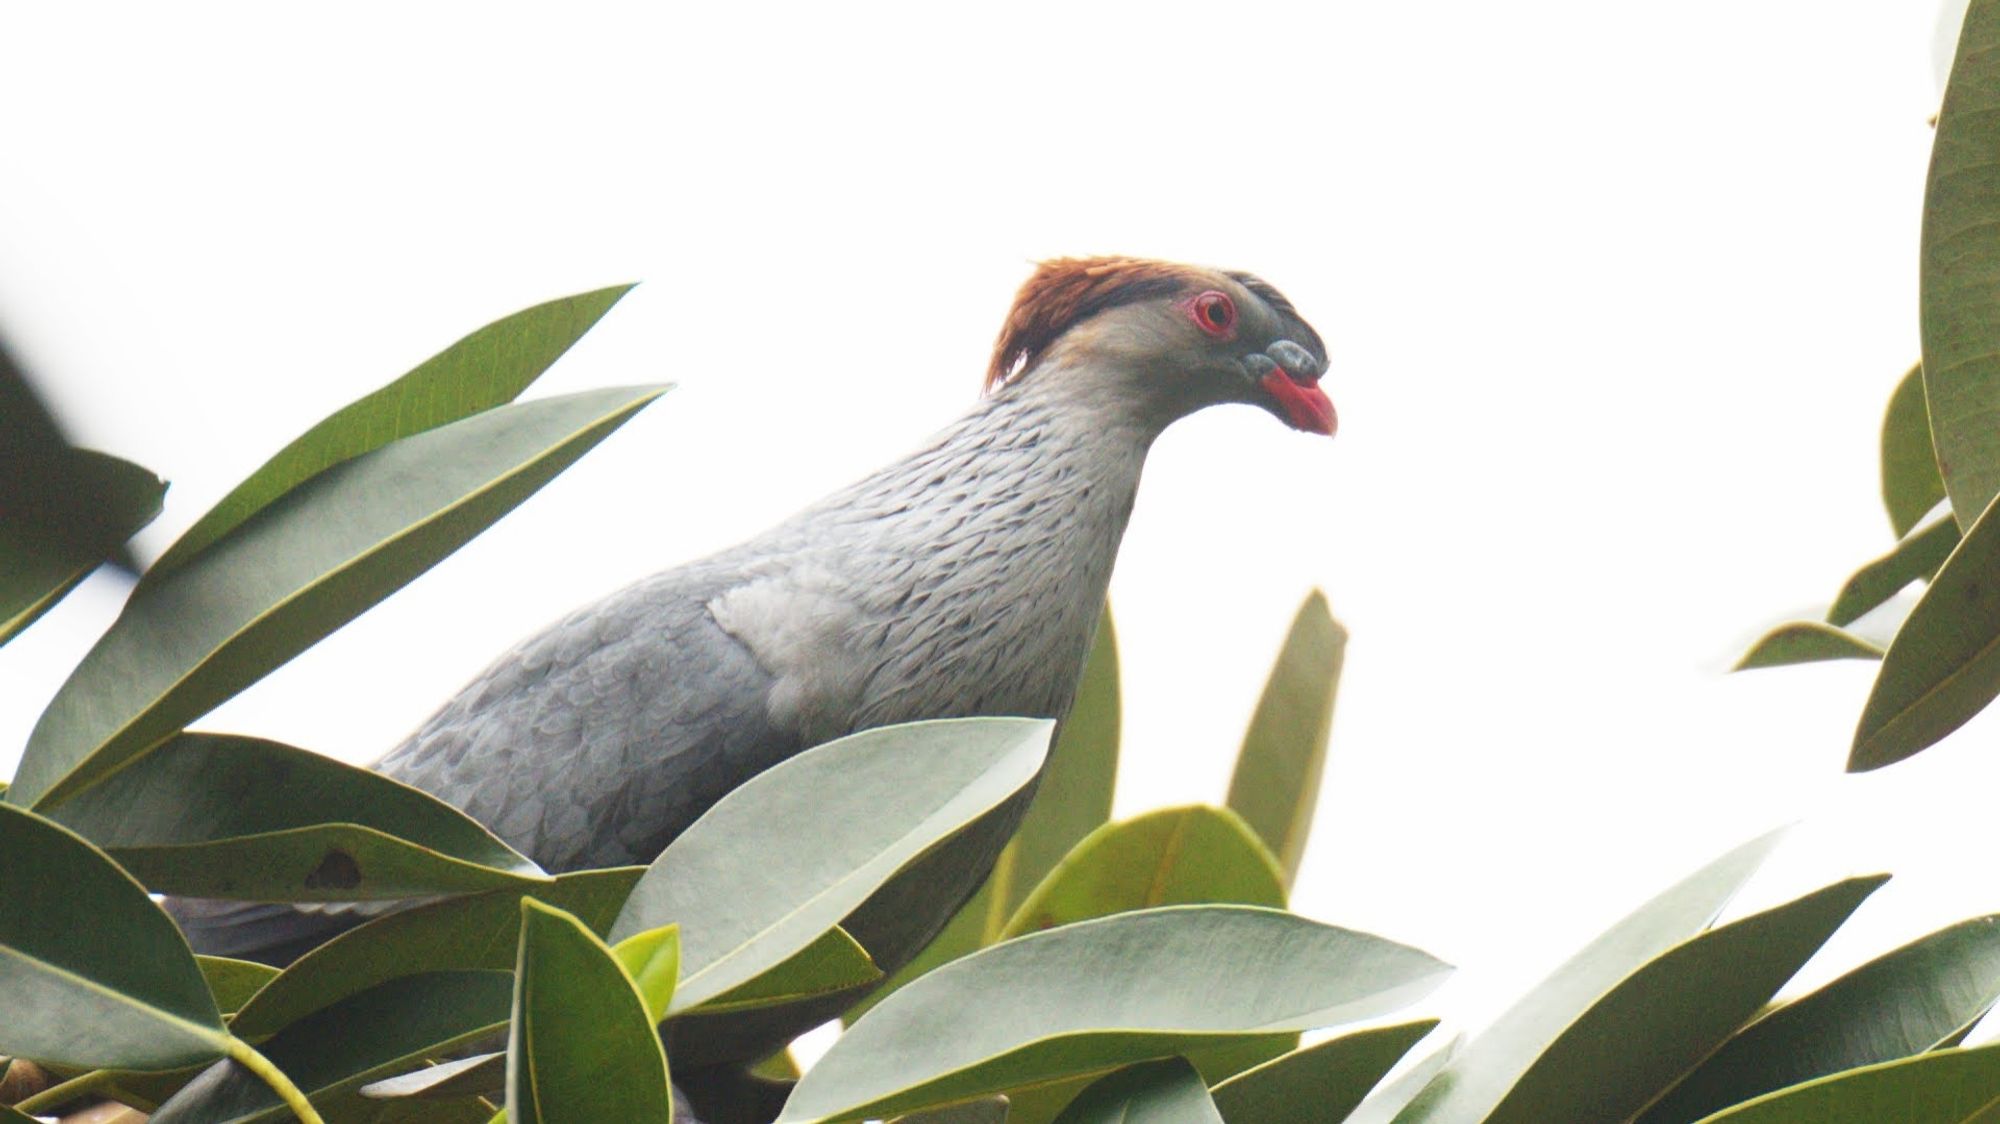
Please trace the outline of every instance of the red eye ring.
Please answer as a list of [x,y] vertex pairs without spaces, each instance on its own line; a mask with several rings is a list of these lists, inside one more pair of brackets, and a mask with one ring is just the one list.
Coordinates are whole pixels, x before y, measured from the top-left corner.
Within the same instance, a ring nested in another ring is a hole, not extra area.
[[1189,306],[1190,314],[1196,325],[1209,335],[1218,338],[1228,338],[1233,332],[1237,318],[1237,312],[1233,301],[1227,294],[1210,289],[1194,297]]

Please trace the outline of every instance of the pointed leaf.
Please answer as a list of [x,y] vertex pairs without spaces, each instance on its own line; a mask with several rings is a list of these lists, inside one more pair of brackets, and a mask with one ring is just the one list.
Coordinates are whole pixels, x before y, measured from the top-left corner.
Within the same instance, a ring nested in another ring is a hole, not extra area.
[[1371,1017],[1420,998],[1444,979],[1450,968],[1416,949],[1273,910],[1240,906],[1183,906],[1114,915],[1017,938],[952,962],[909,985],[855,1023],[799,1082],[779,1119],[785,1123],[884,1116],[1078,1075],[1206,1046]]
[[1920,274],[1920,323],[1923,377],[1937,459],[1957,522],[1968,529],[2000,491],[2000,166],[1992,157],[2000,145],[2000,3],[1974,0],[1966,14],[1936,131],[1925,197]]
[[642,995],[610,949],[571,914],[545,906],[530,897],[522,899],[522,922],[509,1036],[507,1111],[511,1124],[554,1124],[619,1120],[667,1121],[672,1112],[666,1056]]
[[2000,517],[1989,512],[1969,529],[1910,613],[1889,648],[1860,718],[1847,767],[1850,772],[1866,771],[1902,760],[1937,742],[1983,709],[2000,691],[2000,584],[1992,576],[2000,572]]
[[1645,904],[1589,944],[1461,1050],[1396,1121],[1479,1119],[1478,1112],[1493,1108],[1548,1049],[1595,1004],[1643,966],[1703,930],[1776,846],[1783,832],[1772,832],[1734,849]]
[[218,541],[276,499],[323,470],[409,436],[435,428],[512,401],[586,333],[633,285],[621,285],[546,302],[500,319],[467,335],[398,379],[329,415],[265,462],[197,521],[157,560],[145,576],[145,584],[153,583]]
[[1128,1066],[1088,1086],[1057,1119],[1058,1124],[1222,1124],[1222,1118],[1195,1068],[1180,1057]]
[[283,901],[349,901],[454,893],[548,883],[548,876],[457,808],[375,772],[281,743],[231,735],[183,734],[50,811],[50,817],[92,839],[155,892],[204,897]]
[[432,566],[525,499],[665,390],[654,387],[602,390],[505,406],[394,442],[328,469],[272,503],[191,561],[137,594],[68,680],[36,725],[7,799],[23,806],[52,806],[117,770]]
[[1042,720],[976,717],[870,729],[803,752],[758,775],[725,796],[667,847],[635,887],[611,933],[613,940],[679,920],[683,974],[673,1002],[675,1011],[689,1010],[763,974],[820,938],[904,866],[1032,781],[1045,757],[1052,724]]
[[1121,722],[1120,676],[1115,630],[1107,604],[1100,619],[1074,704],[1063,722],[1032,804],[1000,864],[1007,871],[1006,898],[996,908],[1001,918],[1008,916],[1078,841],[1110,818],[1117,769]]
[[1733,1107],[1708,1118],[1712,1124],[1989,1124],[2000,1122],[2000,1044],[1973,1049],[1950,1049],[1852,1070],[1767,1095]]
[[1892,551],[1858,570],[1843,586],[1827,614],[1828,623],[1845,626],[1882,604],[1912,582],[1930,580],[1960,540],[1958,526],[1952,518],[1944,517],[1900,542]]
[[1476,1105],[1487,1124],[1557,1120],[1614,1124],[1629,1119],[1756,1014],[1887,876],[1846,880],[1785,905],[1703,933],[1650,962],[1591,1006],[1517,1078],[1489,1112],[1474,1076],[1461,1068],[1458,1080],[1427,1114],[1428,1092],[1405,1114],[1416,1120],[1457,1120]]
[[[469,971],[414,974],[348,997],[293,1024],[259,1045],[258,1050],[305,1092],[329,1119],[345,1119],[333,1106],[364,1104],[353,1090],[382,1074],[411,1066],[461,1044],[492,1034],[506,1024],[513,988],[508,972]],[[186,1085],[153,1114],[150,1124],[247,1124],[292,1118],[270,1087],[235,1061],[225,1061],[208,1069]]]
[[678,979],[680,957],[677,925],[668,925],[633,935],[619,942],[612,950],[619,964],[637,988],[653,1023],[657,1024],[665,1018]]
[[373,1099],[417,1098],[422,1099],[450,1098],[471,1095],[484,1096],[505,1094],[507,1054],[503,1052],[485,1052],[443,1062],[436,1065],[361,1086],[358,1091],[362,1096]]
[[1768,1092],[1846,1070],[1921,1053],[1951,1041],[2000,998],[2000,916],[1985,916],[1940,930],[1865,964],[1813,993],[1782,1006],[1736,1035],[1641,1117],[1642,1124],[1691,1121]]
[[1933,446],[1921,365],[1912,367],[1897,384],[1886,407],[1881,436],[1881,482],[1884,505],[1897,538],[1903,538],[1946,495]]
[[1299,609],[1254,713],[1232,777],[1227,804],[1250,824],[1279,860],[1287,889],[1296,877],[1309,833],[1322,775],[1347,633],[1330,615],[1324,595],[1315,589]]
[[1433,1019],[1360,1031],[1299,1049],[1237,1075],[1210,1090],[1215,1104],[1227,1124],[1329,1124],[1344,1120],[1406,1052],[1438,1024]]
[[1834,626],[1815,621],[1795,621],[1777,626],[1758,639],[1732,669],[1737,671],[1839,659],[1882,659],[1883,649],[1861,638]]
[[898,1117],[892,1124],[1007,1124],[1009,1117],[1009,1099],[1003,1096],[995,1096]]
[[866,952],[844,929],[836,927],[784,962],[749,981],[702,1004],[693,1014],[706,1015],[776,1005],[857,987],[880,979],[883,974]]
[[1118,912],[1168,905],[1224,902],[1282,908],[1286,900],[1278,864],[1239,816],[1226,809],[1195,805],[1161,810],[1097,829],[1082,841],[1028,897],[1000,933],[1001,939]]
[[[337,936],[301,957],[260,990],[231,1021],[232,1030],[241,1037],[255,1038],[274,1033],[306,1015],[398,977],[425,972],[466,969],[506,970],[513,964],[518,936],[520,891],[507,890],[441,900],[387,914]],[[643,870],[633,867],[574,872],[533,889],[537,898],[573,913],[596,932],[605,932]]]
[[228,1042],[218,1010],[189,947],[169,918],[134,880],[76,834],[23,810],[0,804],[0,997],[4,997],[5,1017],[0,1019],[0,1053],[75,1068],[167,1069],[206,1062],[222,1055]]
[[159,514],[166,485],[146,469],[111,456],[56,443],[41,447],[9,446],[15,419],[0,413],[0,644],[7,642],[55,604],[101,563],[117,555],[126,541]]
[[253,995],[278,974],[278,969],[259,963],[217,956],[196,956],[197,964],[219,1010],[226,1015],[235,1012]]

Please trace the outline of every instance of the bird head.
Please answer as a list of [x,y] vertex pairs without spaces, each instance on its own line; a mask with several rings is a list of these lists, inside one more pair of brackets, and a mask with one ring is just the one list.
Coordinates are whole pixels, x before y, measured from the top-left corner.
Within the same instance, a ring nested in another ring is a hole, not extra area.
[[1073,392],[1115,396],[1126,409],[1165,423],[1210,405],[1237,402],[1259,405],[1295,429],[1332,436],[1337,422],[1334,406],[1318,382],[1328,363],[1324,343],[1277,289],[1253,275],[1152,260],[1104,257],[1046,261],[1022,287],[996,344],[985,385],[994,394],[1038,380],[1090,381],[1092,385],[1067,387]]

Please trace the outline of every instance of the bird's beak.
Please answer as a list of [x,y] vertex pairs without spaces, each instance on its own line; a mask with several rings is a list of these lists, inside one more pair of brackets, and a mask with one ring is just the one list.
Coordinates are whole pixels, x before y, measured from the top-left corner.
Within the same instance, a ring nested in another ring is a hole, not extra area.
[[1337,429],[1337,415],[1330,398],[1319,386],[1322,365],[1309,350],[1294,341],[1280,339],[1262,353],[1250,355],[1245,361],[1248,371],[1269,398],[1276,414],[1294,428],[1331,437]]

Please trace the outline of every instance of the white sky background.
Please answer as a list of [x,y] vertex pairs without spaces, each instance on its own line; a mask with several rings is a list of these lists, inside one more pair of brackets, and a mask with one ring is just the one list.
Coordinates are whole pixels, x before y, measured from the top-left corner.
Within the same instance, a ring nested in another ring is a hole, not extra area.
[[[1113,585],[1126,669],[1126,751],[1118,811],[1221,798],[1235,745],[1293,607],[1317,583],[1353,632],[1328,779],[1296,903],[1301,912],[1415,943],[1463,967],[1451,992],[1419,1008],[1478,1024],[1615,917],[1724,849],[1786,820],[1804,824],[1736,910],[1767,905],[1851,872],[1897,872],[1811,971],[1817,979],[1944,923],[2000,907],[1990,843],[2000,720],[1982,719],[1915,760],[1866,777],[1839,773],[1873,665],[1723,674],[1763,625],[1821,608],[1850,570],[1892,543],[1876,497],[1875,435],[1886,394],[1915,356],[1918,217],[1937,94],[1931,4],[1701,1],[1669,7],[1543,2],[921,9],[867,15],[814,9],[381,5],[317,23],[291,7],[12,6],[0,22],[0,327],[82,442],[140,461],[174,481],[163,517],[139,539],[150,556],[297,431],[484,322],[538,300],[629,279],[645,281],[533,393],[670,378],[681,386],[478,542],[203,723],[371,760],[514,638],[628,580],[727,544],[912,447],[971,403],[993,334],[1032,258],[1111,251],[1253,269],[1284,289],[1329,340],[1341,434],[1328,444],[1236,407],[1181,422],[1155,449]],[[101,577],[0,655],[0,769],[10,769],[41,705],[115,610],[119,587]]]

